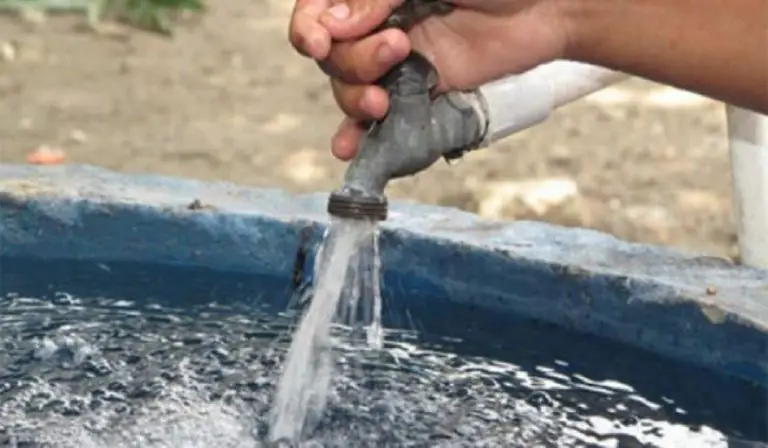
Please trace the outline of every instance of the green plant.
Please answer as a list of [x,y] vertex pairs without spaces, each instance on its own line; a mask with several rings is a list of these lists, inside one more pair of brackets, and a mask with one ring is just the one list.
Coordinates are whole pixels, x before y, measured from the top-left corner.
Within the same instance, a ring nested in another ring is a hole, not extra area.
[[185,13],[201,13],[206,9],[202,0],[91,0],[88,9],[88,15],[89,23],[93,24],[97,23],[105,17],[112,17],[125,22],[135,27],[168,35],[172,33],[173,22]]
[[95,27],[105,19],[117,20],[138,28],[171,36],[173,23],[183,14],[205,12],[204,0],[0,0],[0,11],[6,10],[17,11],[28,9],[38,10],[43,13],[50,12],[63,12],[80,11],[85,13],[89,24]]

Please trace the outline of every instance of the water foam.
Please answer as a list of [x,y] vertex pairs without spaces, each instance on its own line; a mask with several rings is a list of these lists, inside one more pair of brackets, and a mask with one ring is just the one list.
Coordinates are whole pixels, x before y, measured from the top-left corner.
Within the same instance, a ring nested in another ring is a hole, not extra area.
[[[205,304],[195,308],[184,302],[179,309],[136,301],[58,295],[51,299],[0,296],[0,445],[26,447],[138,448],[261,447],[268,442],[274,396],[287,355],[286,334],[294,323],[289,316],[277,316],[253,303],[241,306]],[[625,440],[653,447],[717,448],[727,446],[726,437],[713,427],[698,424],[724,412],[717,405],[740,391],[704,385],[702,390],[718,392],[713,400],[687,400],[684,392],[672,387],[660,393],[645,383],[598,369],[580,370],[605,358],[614,361],[623,355],[590,346],[590,352],[550,352],[548,348],[518,342],[537,339],[518,333],[478,340],[426,335],[423,331],[388,330],[381,349],[370,349],[353,327],[332,325],[328,331],[331,349],[326,353],[335,368],[325,396],[325,411],[315,416],[314,427],[303,434],[299,447],[400,446],[518,448],[545,447],[622,446]],[[458,310],[459,322],[485,322],[491,317]],[[646,369],[646,361],[627,355],[623,362]],[[734,421],[722,423],[729,431],[751,431]],[[666,366],[659,381],[678,382]]]

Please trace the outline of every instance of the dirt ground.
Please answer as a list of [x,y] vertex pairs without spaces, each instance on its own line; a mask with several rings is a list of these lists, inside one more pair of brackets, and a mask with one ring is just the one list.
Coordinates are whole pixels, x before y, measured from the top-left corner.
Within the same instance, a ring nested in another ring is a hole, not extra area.
[[[0,16],[0,144],[0,163],[23,163],[30,152],[44,144],[66,151],[68,163],[99,165],[125,172],[147,172],[284,188],[292,191],[331,190],[339,185],[344,166],[328,154],[328,142],[340,118],[323,78],[313,64],[294,53],[287,43],[286,32],[291,0],[216,0],[202,20],[179,29],[173,40],[135,31],[99,34],[81,30],[76,17],[53,17],[38,23]],[[389,196],[467,209],[495,219],[530,219],[603,230],[628,240],[666,244],[716,255],[735,256],[735,231],[731,214],[730,179],[723,110],[719,104],[694,95],[638,80],[632,80],[559,110],[547,123],[468,156],[455,166],[441,163],[416,177],[392,184]]]

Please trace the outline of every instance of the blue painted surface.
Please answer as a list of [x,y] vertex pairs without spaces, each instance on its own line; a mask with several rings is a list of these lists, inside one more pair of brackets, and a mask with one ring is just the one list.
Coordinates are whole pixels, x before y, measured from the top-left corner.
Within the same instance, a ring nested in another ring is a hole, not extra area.
[[[495,223],[481,220],[474,215],[445,208],[393,202],[382,236],[384,284],[392,300],[429,301],[429,306],[445,301],[465,302],[624,342],[653,352],[768,385],[768,272],[735,266],[723,260],[682,253],[661,247],[626,243],[605,234],[529,222]],[[278,190],[251,190],[228,184],[214,184],[153,176],[123,175],[91,167],[39,167],[0,165],[0,256],[107,262],[165,263],[212,268],[222,271],[268,275],[289,281],[301,230],[312,225],[314,242],[319,241],[327,219],[324,209],[328,193],[294,196]],[[188,208],[196,198],[205,206],[201,209]]]

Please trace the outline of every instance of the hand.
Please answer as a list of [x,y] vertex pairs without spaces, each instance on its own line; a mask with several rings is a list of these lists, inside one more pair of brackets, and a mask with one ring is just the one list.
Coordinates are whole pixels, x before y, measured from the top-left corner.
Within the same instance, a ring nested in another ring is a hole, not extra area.
[[438,91],[475,88],[484,83],[512,73],[518,73],[561,57],[567,44],[568,31],[558,13],[557,0],[451,0],[456,10],[445,16],[433,16],[414,26],[408,34],[396,29],[387,29],[374,34],[369,34],[389,16],[392,9],[406,0],[297,0],[291,21],[290,42],[301,53],[316,60],[329,76],[336,101],[347,116],[333,138],[332,153],[344,161],[355,156],[358,143],[364,131],[361,122],[384,117],[389,106],[387,92],[373,83],[394,65],[402,61],[413,48],[423,54],[434,64],[439,76]]

